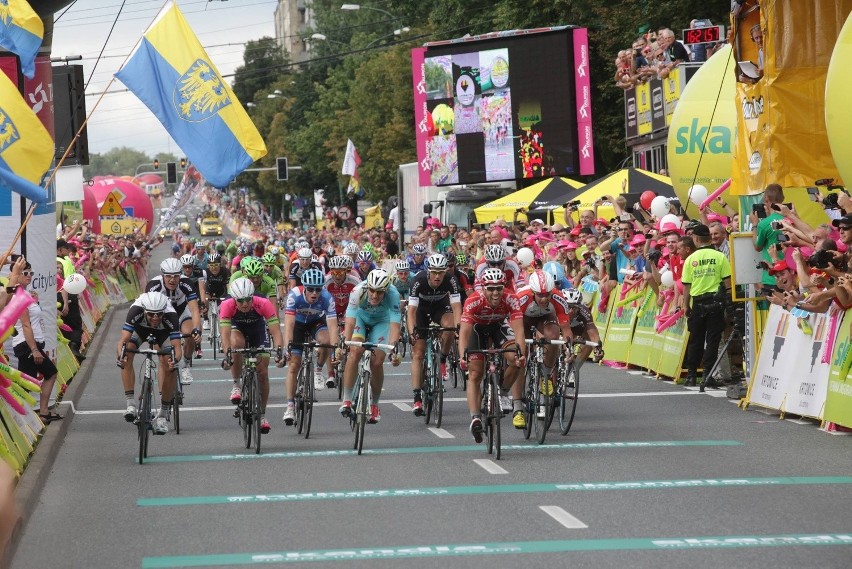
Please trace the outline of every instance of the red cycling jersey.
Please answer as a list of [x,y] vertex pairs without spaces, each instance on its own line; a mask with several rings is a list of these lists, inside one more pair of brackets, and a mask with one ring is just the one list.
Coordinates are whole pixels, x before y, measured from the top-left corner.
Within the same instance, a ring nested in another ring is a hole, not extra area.
[[534,293],[531,288],[526,287],[517,292],[521,311],[524,317],[532,319],[534,318],[549,317],[559,323],[559,325],[568,323],[570,319],[568,315],[570,308],[564,297],[556,290],[551,296],[547,305],[543,309],[535,300]]
[[500,325],[508,318],[510,322],[523,318],[518,297],[512,292],[504,288],[498,307],[492,307],[480,292],[475,292],[468,297],[464,305],[461,322],[482,325]]
[[[507,289],[514,291],[526,284],[525,276],[523,275],[519,266],[513,259],[506,259],[502,269],[505,275],[505,285]],[[477,265],[475,269],[475,276],[474,287],[476,291],[481,291],[482,288],[481,277],[486,268],[490,266],[483,258]]]
[[345,280],[342,284],[336,284],[332,276],[328,275],[325,281],[325,287],[334,299],[337,316],[339,320],[343,319],[346,311],[351,293],[361,281],[351,273],[347,273]]

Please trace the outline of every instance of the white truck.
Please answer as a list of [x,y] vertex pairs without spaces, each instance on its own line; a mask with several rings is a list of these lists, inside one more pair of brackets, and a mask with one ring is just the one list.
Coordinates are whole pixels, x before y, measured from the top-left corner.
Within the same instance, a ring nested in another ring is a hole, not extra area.
[[400,221],[400,235],[407,244],[417,227],[422,225],[425,217],[437,217],[444,225],[455,224],[459,227],[469,227],[472,210],[516,190],[516,182],[458,185],[440,187],[434,186],[420,186],[418,180],[417,163],[400,164],[397,177],[398,189],[398,204],[401,212]]

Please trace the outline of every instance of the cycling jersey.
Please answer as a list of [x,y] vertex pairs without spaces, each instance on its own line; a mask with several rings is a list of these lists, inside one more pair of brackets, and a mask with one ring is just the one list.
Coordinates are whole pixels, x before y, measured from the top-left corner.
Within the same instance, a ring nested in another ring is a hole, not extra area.
[[277,285],[284,285],[284,279],[282,271],[276,265],[272,265],[266,273]]
[[371,262],[368,269],[365,271],[361,271],[360,264],[361,263],[357,263],[354,269],[361,281],[365,280],[371,271],[377,268],[375,264]]
[[596,327],[592,314],[588,306],[584,304],[570,304],[568,309],[574,312],[569,312],[569,317],[571,318],[570,325],[576,334],[590,327]]
[[545,307],[541,307],[535,300],[535,295],[531,288],[527,287],[518,291],[517,296],[520,304],[520,308],[525,319],[533,319],[544,318],[549,321],[555,321],[561,324],[566,324],[569,320],[568,314],[570,307],[564,297],[557,292],[551,295],[548,303]]
[[414,277],[413,273],[409,272],[408,279],[405,283],[401,282],[396,274],[392,277],[392,283],[399,293],[401,298],[407,299],[410,293],[410,290],[413,283]]
[[470,278],[467,272],[459,269],[460,268],[454,268],[451,274],[455,277],[459,284],[460,300],[462,304],[466,301],[468,294],[468,290],[472,288]]
[[304,269],[296,259],[291,265],[289,269],[288,280],[295,280],[297,284],[301,284],[301,277],[303,273],[307,270],[312,268],[317,269],[325,273],[321,264],[320,263],[312,262],[310,266]]
[[401,320],[399,305],[399,294],[395,287],[389,286],[381,302],[376,306],[370,305],[366,282],[361,282],[353,291],[345,314],[346,318],[355,318],[355,324],[351,338],[376,343],[387,343],[389,339],[390,323],[400,324]]
[[292,288],[288,294],[285,310],[285,315],[295,315],[296,322],[301,323],[310,323],[330,319],[337,320],[337,315],[335,309],[335,302],[331,295],[327,290],[323,289],[318,298],[314,303],[309,303],[304,294],[304,286],[298,286]]
[[[277,298],[277,286],[272,278],[264,274],[261,278],[260,285],[255,287],[255,294],[259,294],[268,298]],[[236,279],[244,277],[243,273],[240,271],[235,271],[230,278],[229,284],[235,281]]]
[[215,275],[208,270],[207,276],[206,287],[208,293],[211,297],[220,298],[224,297],[227,293],[227,288],[231,275],[229,270],[225,267],[221,267],[218,274]]
[[422,303],[427,311],[434,306],[442,306],[456,303],[460,303],[460,289],[459,284],[455,277],[450,273],[445,273],[442,281],[437,288],[433,288],[429,282],[429,274],[427,270],[419,273],[415,276],[411,286],[408,302],[410,306],[417,307]]
[[334,300],[336,312],[338,319],[342,319],[345,314],[351,293],[360,282],[356,277],[348,272],[342,284],[336,284],[333,277],[330,275],[326,277],[325,284],[325,288]]
[[[522,273],[518,264],[513,259],[506,259],[502,269],[506,276],[505,287],[513,292],[526,284],[526,277]],[[481,291],[482,287],[481,280],[482,275],[486,268],[491,267],[484,258],[477,265],[475,271],[475,276],[474,287],[476,291]]]
[[178,318],[178,314],[171,305],[167,305],[164,314],[156,328],[149,326],[140,300],[137,300],[130,306],[122,329],[131,333],[133,342],[139,345],[145,341],[149,335],[154,335],[156,345],[161,345],[167,340],[180,340],[180,328]]
[[255,294],[252,298],[252,305],[250,310],[246,312],[238,311],[236,301],[232,298],[228,298],[221,303],[219,315],[220,321],[220,325],[227,326],[231,326],[239,329],[255,327],[262,324],[265,328],[278,325],[279,321],[276,310],[272,303],[268,299]]
[[187,277],[191,283],[196,294],[200,300],[200,291],[199,282],[206,282],[207,276],[207,272],[201,269],[195,268],[193,270],[193,274]]
[[491,325],[500,324],[507,319],[511,321],[520,320],[523,316],[517,296],[511,291],[504,289],[500,301],[496,307],[492,307],[487,301],[482,293],[476,292],[469,296],[463,308],[461,322],[479,325]]
[[198,269],[208,270],[209,255],[205,252],[200,260],[196,254],[193,258],[194,268]]
[[148,281],[145,288],[145,292],[161,292],[169,298],[174,309],[178,315],[182,315],[189,302],[194,300],[198,302],[198,295],[189,278],[181,275],[178,285],[174,291],[167,289],[163,281],[163,277],[160,275]]
[[406,259],[409,265],[411,272],[416,274],[423,271],[427,270],[425,256],[420,263],[415,262],[414,255],[409,255]]

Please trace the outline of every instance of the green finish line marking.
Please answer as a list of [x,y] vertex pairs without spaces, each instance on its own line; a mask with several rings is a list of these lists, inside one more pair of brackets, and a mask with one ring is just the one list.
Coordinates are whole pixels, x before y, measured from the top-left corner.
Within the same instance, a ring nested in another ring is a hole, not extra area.
[[[544,451],[598,449],[621,449],[667,447],[714,446],[738,446],[743,443],[731,440],[707,441],[650,441],[552,444],[541,445],[533,444],[520,444],[502,445],[503,451]],[[327,450],[325,451],[293,451],[258,454],[188,455],[149,457],[145,459],[145,463],[163,463],[242,460],[354,456],[358,453],[353,450]],[[448,446],[363,449],[363,455],[391,455],[459,452],[483,452],[483,445],[446,445]]]
[[209,555],[143,558],[142,569],[148,569],[318,562],[472,556],[541,553],[562,553],[566,552],[644,550],[673,551],[764,547],[832,545],[852,546],[852,534],[799,534],[795,535],[765,535],[668,538],[648,538],[507,542],[362,548]]
[[310,492],[299,492],[278,494],[171,497],[137,499],[137,505],[144,507],[263,503],[386,498],[406,498],[490,494],[544,493],[555,492],[609,490],[659,490],[701,488],[751,487],[791,485],[852,484],[852,476],[792,477],[665,480],[596,482],[562,484],[556,483],[444,487]]

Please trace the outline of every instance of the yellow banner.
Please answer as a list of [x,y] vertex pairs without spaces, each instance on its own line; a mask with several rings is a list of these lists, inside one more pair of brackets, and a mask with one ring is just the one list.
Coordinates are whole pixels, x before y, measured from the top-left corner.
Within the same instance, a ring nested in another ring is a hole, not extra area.
[[652,110],[650,85],[647,82],[636,86],[637,124],[638,135],[644,135],[652,132]]
[[137,218],[133,218],[123,217],[125,218],[101,219],[101,234],[108,235],[126,235],[131,234],[139,230],[144,234],[147,227],[147,220]]

